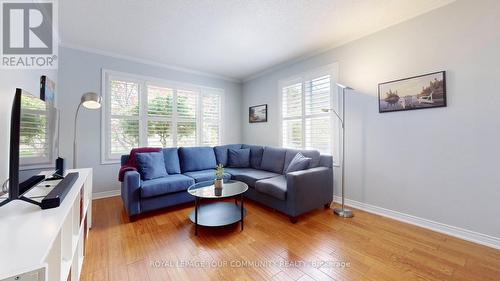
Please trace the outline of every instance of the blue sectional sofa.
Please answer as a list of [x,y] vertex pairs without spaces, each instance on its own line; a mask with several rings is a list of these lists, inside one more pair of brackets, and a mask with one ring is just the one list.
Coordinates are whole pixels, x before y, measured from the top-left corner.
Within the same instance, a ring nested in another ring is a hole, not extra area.
[[[211,147],[192,147],[166,148],[162,149],[166,170],[169,176],[148,180],[142,180],[140,174],[136,171],[129,171],[125,173],[121,188],[121,195],[127,213],[132,220],[139,214],[157,209],[194,201],[193,197],[185,190],[196,182],[213,180],[216,165],[220,163],[226,167],[224,178],[238,180],[248,184],[249,190],[245,193],[245,197],[277,210],[289,216],[292,222],[296,222],[298,216],[309,211],[323,206],[328,207],[333,198],[333,181],[332,156],[322,155],[316,150],[297,150],[263,146],[239,144]],[[228,149],[246,149],[250,149],[250,160],[247,167],[232,168],[228,166]],[[293,172],[285,173],[289,164],[298,152],[311,159],[309,165],[306,169]],[[128,154],[121,157],[122,166],[128,159]]]

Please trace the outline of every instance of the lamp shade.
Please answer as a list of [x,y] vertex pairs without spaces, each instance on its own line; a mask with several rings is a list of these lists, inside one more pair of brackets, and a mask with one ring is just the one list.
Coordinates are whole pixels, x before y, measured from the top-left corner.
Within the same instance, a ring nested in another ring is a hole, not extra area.
[[93,92],[88,92],[84,94],[83,94],[81,98],[81,103],[85,108],[92,109],[99,109],[101,106],[101,97],[97,94]]

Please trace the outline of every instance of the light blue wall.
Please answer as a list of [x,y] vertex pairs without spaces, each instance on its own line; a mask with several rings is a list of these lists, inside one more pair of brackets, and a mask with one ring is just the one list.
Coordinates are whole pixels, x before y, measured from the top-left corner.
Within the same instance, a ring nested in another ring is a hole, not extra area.
[[[73,148],[73,129],[74,115],[82,93],[90,91],[101,93],[101,68],[164,79],[225,89],[224,112],[224,126],[223,143],[241,143],[241,115],[240,111],[242,99],[241,94],[242,90],[241,84],[211,77],[164,68],[108,56],[62,47],[59,51],[60,62],[59,67],[58,85],[59,103],[61,110],[61,140],[60,149],[62,157],[68,162],[67,167],[71,167]],[[119,189],[119,183],[117,179],[119,165],[101,165],[101,112],[82,109],[78,126],[78,167],[92,167],[94,171],[94,193],[110,191]]]
[[[467,1],[459,0],[449,5],[369,36],[299,62],[289,64],[268,72],[258,78],[244,83],[243,112],[250,106],[267,103],[269,107],[269,123],[249,124],[247,120],[243,120],[243,142],[248,143],[279,145],[280,126],[278,96],[278,81],[301,72],[338,61],[340,82],[357,89],[346,98],[346,197],[353,200],[431,220],[500,238],[500,175],[498,171],[500,154],[499,80],[500,74],[500,36],[496,27],[500,26],[500,2],[491,0],[478,1]],[[378,83],[440,70],[447,70],[448,107],[442,108],[378,114],[377,89]]]

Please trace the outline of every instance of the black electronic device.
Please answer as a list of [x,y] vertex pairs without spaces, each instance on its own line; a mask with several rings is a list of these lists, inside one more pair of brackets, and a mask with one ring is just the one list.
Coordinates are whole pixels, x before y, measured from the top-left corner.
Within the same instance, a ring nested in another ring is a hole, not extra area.
[[77,179],[79,174],[76,172],[72,173],[68,173],[52,190],[49,194],[42,199],[40,206],[43,209],[47,209],[59,207],[61,203],[71,188],[74,183]]
[[65,166],[64,159],[60,157],[59,156],[56,160],[56,170],[55,175],[57,175],[63,177],[65,170]]
[[64,158],[58,157],[55,162],[55,166],[56,170],[54,174],[49,178],[46,179],[46,181],[49,181],[62,179],[64,178],[65,166]]

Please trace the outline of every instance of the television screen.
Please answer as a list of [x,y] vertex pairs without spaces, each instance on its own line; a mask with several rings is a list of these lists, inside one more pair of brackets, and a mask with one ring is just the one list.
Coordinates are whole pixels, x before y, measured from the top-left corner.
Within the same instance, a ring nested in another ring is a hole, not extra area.
[[[54,171],[54,161],[57,154],[57,140],[58,120],[57,111],[52,102],[45,102],[38,97],[36,97],[23,90],[21,98],[20,126],[19,137],[19,181],[20,185],[33,176],[42,173],[49,173]],[[27,190],[20,190],[20,195]]]

